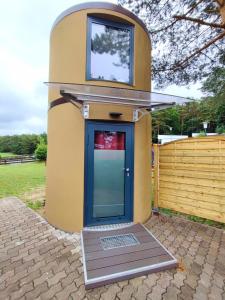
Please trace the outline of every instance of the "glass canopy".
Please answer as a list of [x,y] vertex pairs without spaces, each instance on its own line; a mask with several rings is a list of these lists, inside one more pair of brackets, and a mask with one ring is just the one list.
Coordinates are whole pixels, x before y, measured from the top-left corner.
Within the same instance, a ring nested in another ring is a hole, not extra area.
[[116,104],[131,105],[135,107],[141,108],[158,109],[166,108],[173,105],[178,104],[182,104],[193,101],[192,99],[171,95],[159,93],[143,91],[135,90],[131,89],[117,88],[98,86],[93,85],[73,84],[65,83],[49,82],[45,83],[52,89],[58,89],[61,93],[71,95],[73,96],[73,98],[80,102],[92,103],[95,102],[101,103]]

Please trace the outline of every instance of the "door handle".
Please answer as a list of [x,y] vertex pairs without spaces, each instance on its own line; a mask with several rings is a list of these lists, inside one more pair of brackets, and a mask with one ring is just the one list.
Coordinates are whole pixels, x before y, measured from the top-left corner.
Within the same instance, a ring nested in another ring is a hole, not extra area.
[[130,169],[128,168],[124,168],[127,176],[129,177],[130,175]]

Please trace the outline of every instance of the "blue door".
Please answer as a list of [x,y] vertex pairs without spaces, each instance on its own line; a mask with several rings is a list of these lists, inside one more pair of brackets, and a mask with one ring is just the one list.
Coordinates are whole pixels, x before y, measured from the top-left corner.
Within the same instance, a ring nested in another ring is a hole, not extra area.
[[85,144],[85,196],[84,219],[85,226],[117,223],[124,222],[128,222],[133,220],[133,171],[134,149],[134,128],[133,123],[116,123],[108,122],[86,121]]

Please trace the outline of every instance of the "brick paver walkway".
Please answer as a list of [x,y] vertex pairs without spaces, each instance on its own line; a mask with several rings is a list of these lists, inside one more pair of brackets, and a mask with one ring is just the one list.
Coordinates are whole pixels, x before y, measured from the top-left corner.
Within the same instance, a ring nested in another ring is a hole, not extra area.
[[82,264],[80,253],[79,236],[75,234],[66,234],[55,229],[16,198],[0,199],[0,299],[60,299],[111,300],[115,299],[119,300],[164,299],[202,299],[225,299],[225,235],[224,231],[177,218],[161,217],[152,217],[147,226],[158,239],[172,252],[181,263],[179,269],[152,274],[91,290],[86,292],[84,288]]

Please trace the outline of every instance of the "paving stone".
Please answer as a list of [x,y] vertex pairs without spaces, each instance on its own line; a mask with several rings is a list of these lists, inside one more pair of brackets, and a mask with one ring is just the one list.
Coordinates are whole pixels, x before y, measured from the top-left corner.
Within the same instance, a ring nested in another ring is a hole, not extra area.
[[184,285],[186,286],[181,287],[181,295],[183,298],[183,299],[187,300],[192,299],[195,292],[195,290],[188,285]]
[[79,239],[55,229],[16,198],[12,198],[0,200],[0,235],[2,243],[0,245],[0,300],[15,299],[65,300],[69,299],[82,300],[132,300],[149,299],[153,300],[172,299],[186,300],[191,299],[201,300],[208,299],[225,299],[225,235],[221,230],[209,227],[176,217],[159,217],[153,216],[146,225],[173,253],[180,262],[180,268],[152,274],[85,291],[84,284],[82,262]]
[[174,279],[170,282],[179,289],[180,289],[180,287],[184,285],[184,281],[186,278],[186,274],[182,272],[178,272],[174,275]]
[[218,300],[222,300],[222,298],[223,290],[220,288],[216,286],[213,286],[210,291],[209,298],[212,299]]
[[127,285],[128,285],[129,281],[128,283],[128,280],[123,280],[125,281],[118,282],[118,286],[121,288],[122,288]]
[[60,300],[63,299],[68,299],[68,298],[70,295],[71,294],[77,290],[77,288],[75,284],[73,283],[71,283],[71,284],[64,288],[63,290],[56,294],[56,298]]
[[142,284],[142,285],[138,287],[137,291],[135,292],[133,296],[135,296],[133,297],[139,300],[145,300],[150,291],[149,290],[148,286],[144,284]]
[[195,274],[197,275],[201,274],[202,270],[202,266],[195,262],[194,261],[191,267],[191,271]]
[[54,296],[55,295],[62,290],[62,287],[60,283],[58,283],[52,286],[45,292],[40,295],[40,299],[43,300],[48,300],[53,298]]
[[72,283],[75,279],[79,278],[79,274],[76,270],[75,272],[71,272],[68,276],[67,274],[66,277],[61,279],[60,282],[61,280],[61,284],[63,288]]
[[120,289],[118,286],[119,285],[114,284],[116,285],[111,285],[106,292],[105,292],[101,295],[101,299],[104,300],[114,300],[116,297],[117,293],[119,293]]
[[65,271],[61,271],[63,272],[60,272],[50,278],[47,279],[48,284],[49,286],[57,284],[60,280],[66,277],[66,275]]
[[129,280],[129,284],[133,285],[135,288],[141,285],[143,282],[145,278],[146,277],[137,277]]
[[51,278],[53,276],[53,272],[51,271],[52,272],[48,272],[44,273],[39,277],[33,280],[34,286],[35,288],[38,284],[39,285],[45,281],[48,282],[49,278]]
[[189,275],[188,273],[187,278],[184,282],[184,283],[193,289],[195,289],[197,286],[199,278],[200,277],[193,273],[190,274]]
[[168,287],[166,291],[167,292],[163,294],[163,300],[176,300],[178,295],[180,292],[180,290],[175,286],[172,285]]
[[84,299],[85,295],[86,295],[86,291],[84,285],[81,285],[77,291],[71,294],[71,296],[73,299],[77,299],[81,300]]
[[225,285],[225,277],[220,275],[220,274],[215,273],[213,276],[213,285],[215,285],[220,288],[223,289],[224,289]]
[[151,293],[150,293],[147,295],[147,299],[156,300],[161,300],[162,298],[162,296],[166,291],[167,290],[163,288],[159,285],[155,285],[152,289]]
[[32,300],[40,296],[40,294],[41,294],[47,291],[48,289],[47,283],[45,282],[43,282],[43,283],[37,286],[31,291],[25,294],[25,296],[26,300]]
[[135,291],[135,290],[134,286],[128,285],[127,285],[121,290],[123,291],[117,292],[117,297],[121,300],[130,300],[132,296]]
[[144,283],[151,289],[154,285],[156,285],[157,280],[158,280],[160,275],[158,274],[160,273],[151,273],[153,274],[149,274],[145,280],[144,279]]
[[34,288],[33,283],[29,283],[25,285],[24,285],[18,290],[15,292],[11,293],[11,297],[10,299],[12,300],[21,299],[25,294],[26,293],[33,290]]

